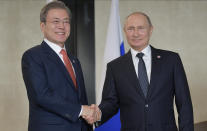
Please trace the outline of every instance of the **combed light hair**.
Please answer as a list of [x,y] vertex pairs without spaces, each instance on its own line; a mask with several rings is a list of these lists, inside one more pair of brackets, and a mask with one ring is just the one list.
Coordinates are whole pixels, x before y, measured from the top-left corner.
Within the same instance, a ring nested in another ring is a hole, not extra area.
[[130,16],[137,14],[145,16],[150,27],[152,26],[152,23],[148,15],[142,12],[134,12],[132,13],[126,17],[126,21]]

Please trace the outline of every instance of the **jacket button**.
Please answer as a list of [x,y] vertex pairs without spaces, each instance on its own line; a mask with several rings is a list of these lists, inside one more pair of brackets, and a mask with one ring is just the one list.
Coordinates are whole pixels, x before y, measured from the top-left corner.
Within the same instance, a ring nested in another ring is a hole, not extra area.
[[147,104],[144,106],[147,108],[150,106]]

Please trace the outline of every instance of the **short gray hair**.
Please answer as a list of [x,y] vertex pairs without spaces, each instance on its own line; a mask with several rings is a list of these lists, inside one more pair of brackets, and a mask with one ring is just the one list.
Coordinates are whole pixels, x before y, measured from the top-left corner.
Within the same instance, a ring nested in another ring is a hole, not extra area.
[[151,28],[152,24],[152,23],[148,15],[142,12],[134,12],[132,13],[126,17],[126,21],[130,16],[137,14],[139,14],[145,16],[147,20],[149,25],[150,25]]
[[40,16],[40,22],[44,22],[45,23],[46,22],[46,18],[48,14],[49,10],[54,9],[61,9],[66,10],[67,13],[69,17],[70,22],[71,21],[72,15],[71,11],[63,2],[59,1],[53,1],[47,4],[41,9]]

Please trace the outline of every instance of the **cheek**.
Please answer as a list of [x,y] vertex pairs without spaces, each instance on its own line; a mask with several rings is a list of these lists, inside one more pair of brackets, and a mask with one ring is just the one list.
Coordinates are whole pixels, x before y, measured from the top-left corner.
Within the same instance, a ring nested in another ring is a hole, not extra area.
[[140,34],[144,37],[142,38],[148,38],[149,36],[149,34],[148,33],[147,33]]
[[70,28],[65,28],[66,34],[67,35],[71,34],[70,33]]
[[70,35],[70,25],[67,29],[67,31]]
[[54,33],[55,29],[52,27],[46,27],[45,30],[47,33],[52,34]]
[[130,33],[127,33],[126,35],[127,39],[130,39],[134,36]]

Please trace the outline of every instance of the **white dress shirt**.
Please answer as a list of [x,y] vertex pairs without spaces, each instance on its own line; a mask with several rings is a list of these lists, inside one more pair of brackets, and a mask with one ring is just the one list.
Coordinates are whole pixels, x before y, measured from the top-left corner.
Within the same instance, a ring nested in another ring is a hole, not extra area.
[[136,73],[137,77],[139,77],[138,74],[138,65],[139,59],[136,55],[138,54],[136,53],[142,53],[140,52],[144,53],[143,59],[145,63],[147,74],[149,83],[150,83],[151,71],[151,62],[152,64],[151,59],[152,59],[151,54],[151,48],[149,45],[145,48],[141,51],[142,52],[137,51],[132,48],[131,47],[131,52],[132,58]]
[[[64,64],[63,55],[59,52],[63,49],[66,51],[65,44],[64,47],[62,48],[58,45],[54,43],[51,42],[45,38],[44,39],[44,40],[48,45],[49,46],[53,49],[62,61]],[[75,71],[73,66],[71,62],[70,60],[70,62],[72,66],[72,68],[74,72],[75,78],[76,76]]]
[[53,49],[58,56],[59,56],[63,63],[64,63],[63,56],[60,52],[62,49],[66,50],[65,47],[65,46],[62,48],[58,45],[52,42],[51,42],[45,38],[44,37],[44,41],[48,44],[49,47]]

